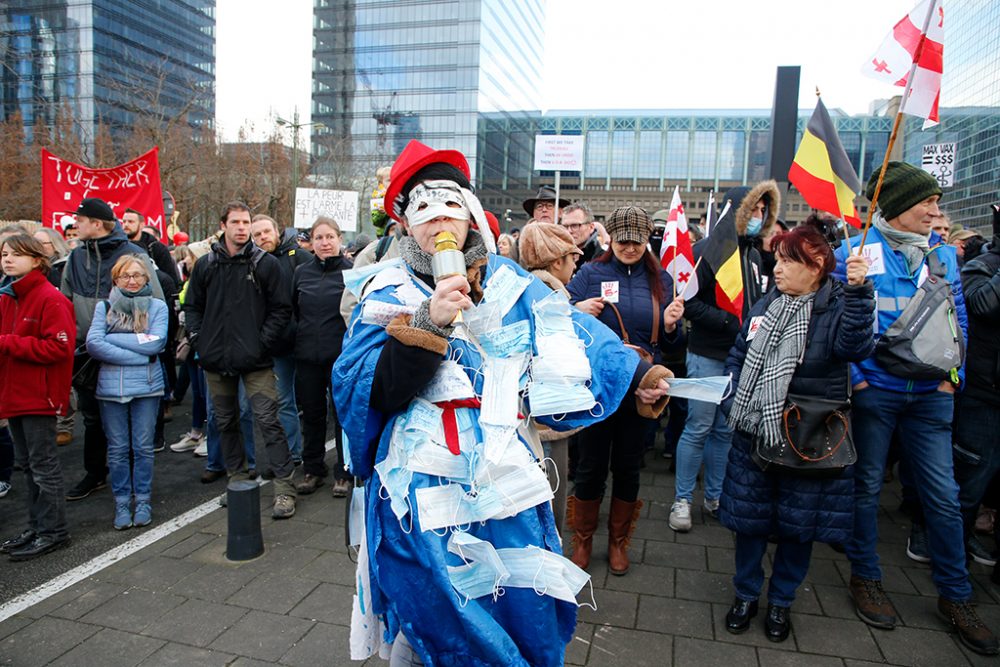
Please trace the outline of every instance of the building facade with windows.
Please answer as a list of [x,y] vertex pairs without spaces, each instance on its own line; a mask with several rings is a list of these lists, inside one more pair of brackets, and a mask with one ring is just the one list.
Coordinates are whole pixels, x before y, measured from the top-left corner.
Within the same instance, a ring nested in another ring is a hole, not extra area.
[[53,124],[60,108],[68,109],[84,141],[92,141],[98,122],[114,128],[131,126],[137,114],[153,108],[168,117],[186,114],[192,126],[213,126],[215,113],[215,0],[8,0],[0,5],[0,119],[20,113],[29,137],[35,124]]

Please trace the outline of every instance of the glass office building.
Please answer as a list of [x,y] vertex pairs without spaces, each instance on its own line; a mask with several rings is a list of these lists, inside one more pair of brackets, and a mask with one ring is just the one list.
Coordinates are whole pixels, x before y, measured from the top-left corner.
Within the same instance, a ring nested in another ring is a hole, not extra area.
[[953,221],[978,228],[989,236],[991,219],[989,204],[1000,202],[1000,54],[1000,2],[967,2],[946,7],[945,24],[944,71],[940,104],[940,124],[924,132],[921,119],[907,118],[903,159],[913,164],[920,164],[924,145],[956,141],[956,162],[953,187],[946,189],[941,202]]
[[[525,218],[520,204],[542,185],[553,183],[553,173],[532,171],[534,140],[536,134],[585,135],[584,170],[580,173],[563,173],[560,180],[565,198],[586,201],[600,218],[620,205],[635,204],[652,211],[668,207],[675,186],[679,186],[690,219],[704,216],[710,192],[719,193],[738,185],[752,184],[765,179],[771,122],[769,110],[703,110],[617,111],[600,110],[535,113],[523,118],[489,114],[480,127],[477,181],[484,206],[500,213],[510,212],[512,225]],[[891,130],[893,118],[873,116],[849,117],[835,109],[830,112],[849,158],[862,179],[880,166]],[[787,198],[783,213],[790,222],[802,221],[812,211],[793,189]],[[813,110],[800,110],[798,125],[799,140]]]
[[507,117],[527,116],[522,110],[540,108],[544,0],[434,0],[401,3],[388,0],[315,0],[312,120],[321,124],[312,128],[314,170],[321,183],[369,189],[377,165],[390,164],[410,139],[418,139],[434,147],[458,149],[466,155],[475,174],[479,171],[478,137],[481,120],[486,113]]
[[59,108],[68,108],[85,141],[92,138],[98,121],[117,128],[131,125],[137,113],[156,105],[167,116],[187,113],[192,125],[214,125],[215,108],[215,0],[8,0],[0,5],[0,116],[5,119],[19,112],[29,133],[36,123],[53,124]]

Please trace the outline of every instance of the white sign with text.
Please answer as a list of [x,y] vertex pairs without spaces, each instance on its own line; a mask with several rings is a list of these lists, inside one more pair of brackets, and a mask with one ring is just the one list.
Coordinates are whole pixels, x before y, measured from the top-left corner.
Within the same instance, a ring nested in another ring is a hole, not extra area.
[[298,229],[309,229],[319,215],[327,216],[335,220],[343,232],[352,232],[357,231],[357,224],[359,204],[359,192],[306,188],[296,188],[294,226]]
[[956,148],[956,142],[928,144],[922,147],[922,168],[936,178],[942,188],[952,187],[954,183],[954,178],[957,161]]
[[584,160],[584,137],[580,135],[535,135],[534,170],[563,171],[582,171]]

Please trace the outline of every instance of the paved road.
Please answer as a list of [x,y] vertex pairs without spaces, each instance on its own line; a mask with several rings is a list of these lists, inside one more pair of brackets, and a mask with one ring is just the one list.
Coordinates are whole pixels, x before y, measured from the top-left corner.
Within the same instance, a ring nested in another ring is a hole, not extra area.
[[[116,531],[112,528],[113,502],[109,486],[83,500],[66,503],[72,541],[71,547],[29,562],[18,564],[17,577],[0,576],[0,604],[45,582],[136,536],[137,530]],[[194,457],[191,453],[177,454],[168,449],[155,455],[153,498],[154,527],[158,522],[178,515],[222,493],[226,483],[221,480],[209,485],[199,482],[205,459]],[[27,508],[22,473],[15,471],[12,481],[13,487],[10,493],[0,500],[0,535],[7,536],[20,532],[27,524]],[[58,449],[67,489],[76,484],[83,476],[82,419],[78,418],[73,443]],[[165,425],[166,444],[174,443],[190,428],[190,393],[183,403],[173,409],[174,419]],[[10,566],[4,559],[0,567],[7,570]]]

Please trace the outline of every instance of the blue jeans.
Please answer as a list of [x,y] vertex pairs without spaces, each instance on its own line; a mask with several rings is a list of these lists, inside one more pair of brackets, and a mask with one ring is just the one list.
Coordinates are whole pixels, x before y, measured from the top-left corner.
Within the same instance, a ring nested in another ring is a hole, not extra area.
[[[113,495],[116,502],[128,502],[134,494],[136,501],[150,501],[154,455],[153,451],[155,427],[161,396],[134,398],[126,403],[103,400],[99,401],[102,424],[108,440],[108,466]],[[129,459],[130,450],[134,459],[130,467]]]
[[188,371],[189,383],[192,396],[192,429],[203,430],[207,419],[207,392],[204,372],[199,365],[191,359],[185,362]]
[[956,414],[954,438],[954,454],[955,476],[959,486],[959,500],[963,517],[965,541],[973,536],[975,520],[980,504],[993,477],[1000,469],[1000,445],[997,441],[997,435],[1000,431],[1000,408],[962,394],[956,400]]
[[[703,459],[705,464],[704,493],[706,499],[717,499],[721,496],[722,486],[732,439],[732,432],[720,407],[713,403],[689,399],[684,430],[677,444],[675,492],[675,498],[691,500]],[[723,375],[725,363],[689,352],[687,354],[687,369],[689,379]]]
[[852,574],[866,579],[881,580],[882,576],[877,553],[879,499],[892,432],[898,428],[901,445],[901,461],[907,464],[920,500],[927,528],[933,580],[941,597],[954,601],[965,601],[971,599],[972,591],[966,566],[962,519],[952,459],[952,422],[954,399],[952,394],[937,391],[919,394],[894,392],[869,386],[853,395],[853,430],[859,458],[855,467],[855,522],[853,538],[844,546],[852,567]]
[[274,369],[279,405],[279,419],[285,432],[288,443],[289,450],[294,461],[301,461],[303,444],[295,392],[295,361],[292,355],[274,357]]
[[[207,403],[207,418],[205,424],[205,434],[208,453],[205,467],[206,471],[218,472],[226,470],[225,462],[221,445],[220,434],[216,424],[214,407],[206,382],[205,387],[205,399]],[[240,427],[243,437],[248,468],[255,468],[255,444],[252,411],[241,380],[239,385]]]
[[[768,591],[768,603],[778,606],[790,607],[794,601],[796,591],[808,572],[813,544],[811,541],[802,543],[781,541],[777,544]],[[761,563],[767,549],[768,541],[767,536],[754,536],[736,533],[735,565],[737,570],[733,580],[737,598],[750,601],[759,599],[764,579],[764,571]]]

